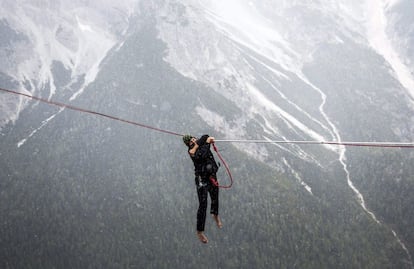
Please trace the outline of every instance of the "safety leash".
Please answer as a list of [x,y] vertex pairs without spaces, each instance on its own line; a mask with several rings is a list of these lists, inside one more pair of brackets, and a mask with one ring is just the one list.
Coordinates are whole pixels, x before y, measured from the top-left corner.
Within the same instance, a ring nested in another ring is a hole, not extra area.
[[210,178],[210,182],[211,180],[212,184],[220,188],[227,188],[225,189],[231,188],[233,184],[233,180],[231,172],[228,165],[227,164],[219,152],[215,144],[213,143],[211,143],[213,147],[213,148],[220,160],[223,164],[225,167],[227,173],[229,177],[230,181],[229,185],[225,185],[225,186],[219,184],[217,180],[215,178],[211,177]]

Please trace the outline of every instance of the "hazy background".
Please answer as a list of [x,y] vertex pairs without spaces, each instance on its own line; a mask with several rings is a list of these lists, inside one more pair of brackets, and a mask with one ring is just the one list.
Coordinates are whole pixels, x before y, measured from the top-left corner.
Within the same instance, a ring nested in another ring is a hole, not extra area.
[[[225,227],[219,231],[208,217],[206,228],[209,244],[200,244],[195,234],[197,202],[192,165],[180,137],[170,135],[0,92],[0,259],[2,268],[379,268],[413,268],[414,236],[413,166],[414,152],[410,149],[401,149],[285,144],[216,143],[233,171],[234,187],[220,192],[220,213]],[[219,139],[362,141],[412,142],[414,131],[413,3],[407,0],[393,1],[235,1],[158,0],[146,1],[3,1],[0,10],[0,87],[26,93],[180,133],[209,134]],[[219,170],[219,178],[223,184],[228,180],[223,169]]]

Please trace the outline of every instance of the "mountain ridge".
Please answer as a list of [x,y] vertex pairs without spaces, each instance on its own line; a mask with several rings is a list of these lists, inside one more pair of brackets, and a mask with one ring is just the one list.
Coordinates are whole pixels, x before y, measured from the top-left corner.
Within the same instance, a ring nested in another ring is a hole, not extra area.
[[[409,166],[398,167],[398,163],[409,163],[414,156],[395,150],[389,168],[382,168],[380,159],[389,154],[384,151],[312,146],[271,146],[218,144],[230,165],[236,180],[233,189],[221,192],[224,231],[216,231],[209,225],[207,233],[213,240],[207,248],[200,248],[194,233],[196,202],[191,163],[180,139],[96,117],[25,100],[25,107],[14,122],[10,122],[1,129],[1,211],[6,220],[1,226],[3,265],[15,267],[86,267],[91,266],[163,268],[173,266],[187,268],[199,267],[248,268],[333,268],[363,267],[368,268],[412,268],[406,252],[391,231],[395,231],[410,251],[412,246],[410,225],[400,225],[413,220],[404,212],[411,201],[406,195],[404,211],[393,214],[379,201],[395,183],[389,179],[396,174],[400,177],[399,185],[409,190],[412,185]],[[55,67],[52,72],[58,87],[52,99],[167,129],[198,135],[208,133],[217,137],[254,139],[261,138],[309,138],[308,129],[335,139],[335,131],[323,117],[320,107],[325,101],[315,88],[323,89],[326,98],[323,111],[329,116],[343,138],[392,139],[409,139],[412,133],[410,127],[411,113],[407,94],[401,93],[401,85],[386,77],[388,67],[378,67],[383,73],[375,76],[380,60],[374,53],[364,53],[354,41],[341,40],[352,47],[342,50],[343,44],[327,44],[313,54],[314,60],[306,64],[302,73],[296,74],[254,52],[251,48],[222,41],[226,53],[235,50],[237,57],[222,53],[233,60],[226,62],[222,57],[223,69],[212,69],[207,73],[195,67],[193,77],[167,60],[173,52],[160,31],[158,6],[168,7],[169,1],[141,2],[139,15],[129,18],[128,30],[116,46],[111,48],[101,62],[95,79],[87,84],[81,78],[77,86],[65,87],[70,69]],[[379,225],[361,206],[354,191],[349,188],[343,163],[363,193],[369,209],[373,210],[383,224]],[[381,93],[364,91],[363,76],[371,73],[373,83],[380,77],[385,77],[376,87],[387,86]],[[46,83],[44,88],[29,80],[23,84],[47,99],[51,92]],[[356,77],[351,65],[335,65],[335,58],[353,64],[366,63],[367,67],[358,69],[364,74]],[[398,210],[400,187],[391,191],[390,208]],[[198,17],[179,17],[178,26],[190,27]],[[351,94],[356,87],[376,102],[366,104],[367,96],[358,98]],[[362,119],[346,117],[354,110],[373,120],[366,122]],[[396,125],[385,128],[379,120],[386,117]],[[202,67],[203,58],[190,57],[198,64]],[[391,170],[386,178],[379,176],[385,169]],[[232,65],[237,72],[233,75],[226,67]],[[224,170],[220,169],[220,180],[225,180]],[[391,113],[381,112],[384,103]],[[345,92],[340,85],[349,85]],[[9,82],[1,79],[2,86]],[[169,19],[172,26],[177,21]],[[301,130],[298,123],[305,123]]]

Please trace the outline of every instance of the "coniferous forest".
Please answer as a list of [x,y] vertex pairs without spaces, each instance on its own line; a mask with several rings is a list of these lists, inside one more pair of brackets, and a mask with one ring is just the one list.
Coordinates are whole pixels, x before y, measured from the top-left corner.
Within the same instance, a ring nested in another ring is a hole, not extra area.
[[[409,140],[413,113],[396,81],[389,78],[389,70],[384,68],[383,59],[365,46],[341,36],[343,42],[323,42],[312,52],[313,60],[303,63],[303,73],[312,83],[287,70],[279,77],[268,71],[283,69],[246,45],[235,45],[223,37],[214,45],[221,46],[232,60],[242,62],[233,76],[219,75],[228,69],[201,71],[196,69],[206,54],[212,57],[218,51],[201,46],[205,36],[195,30],[200,58],[194,58],[194,73],[186,75],[178,71],[166,57],[174,50],[161,37],[160,21],[176,29],[177,42],[184,58],[192,44],[184,42],[186,27],[199,27],[197,17],[177,1],[141,1],[142,12],[130,17],[121,43],[113,47],[99,64],[96,77],[77,98],[71,98],[89,77],[84,76],[74,83],[73,74],[63,63],[56,61],[50,67],[58,89],[50,100],[140,123],[140,126],[20,97],[12,97],[0,91],[0,111],[16,103],[23,106],[17,118],[9,121],[0,130],[0,268],[201,268],[298,268],[303,269],[338,268],[413,268],[411,253],[414,253],[414,174],[412,149],[355,147],[335,148],[319,145],[260,145],[217,142],[217,146],[230,168],[234,181],[231,189],[220,189],[220,215],[224,226],[219,230],[211,217],[207,215],[206,232],[209,244],[201,244],[196,235],[196,216],[198,204],[192,163],[180,136],[142,127],[147,126],[198,136],[206,134],[219,138],[310,140],[305,130],[309,128],[330,139],[332,124],[344,141],[362,140]],[[273,113],[262,103],[254,103],[254,94],[248,92],[240,99],[233,99],[247,67],[253,70],[250,86],[262,90],[261,94],[284,112]],[[26,89],[38,97],[49,99],[51,90],[48,83],[38,90],[32,80],[23,83],[0,69],[0,87],[10,89]],[[11,42],[0,40],[0,56],[10,60],[4,52],[13,42],[29,42],[9,29],[8,23],[0,18],[0,31]],[[287,113],[306,126],[299,130],[284,118]],[[218,173],[219,182],[225,185],[229,180],[222,163]],[[194,79],[195,75],[215,78],[210,84]],[[363,197],[363,201],[351,187],[350,181]],[[168,6],[167,15],[156,9]],[[214,63],[222,64],[220,54]],[[323,96],[315,89],[323,89]]]

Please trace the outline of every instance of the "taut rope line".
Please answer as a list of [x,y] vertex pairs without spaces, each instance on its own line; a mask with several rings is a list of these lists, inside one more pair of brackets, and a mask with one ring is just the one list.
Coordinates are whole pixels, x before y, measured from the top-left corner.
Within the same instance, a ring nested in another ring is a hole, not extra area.
[[[333,141],[311,141],[289,140],[214,140],[217,142],[248,143],[258,143],[281,144],[303,144],[326,145],[351,146],[368,147],[395,148],[414,148],[414,143],[412,142],[407,143],[399,142],[367,142]],[[10,90],[6,89],[0,88],[0,91],[6,92],[12,94],[23,96],[29,98],[52,105],[69,109],[81,112],[95,115],[130,124],[140,127],[145,128],[164,133],[177,136],[183,136],[183,134],[176,132],[155,127],[137,122],[120,118],[106,114],[82,108],[70,105],[63,103],[52,101],[42,98],[20,92]]]

